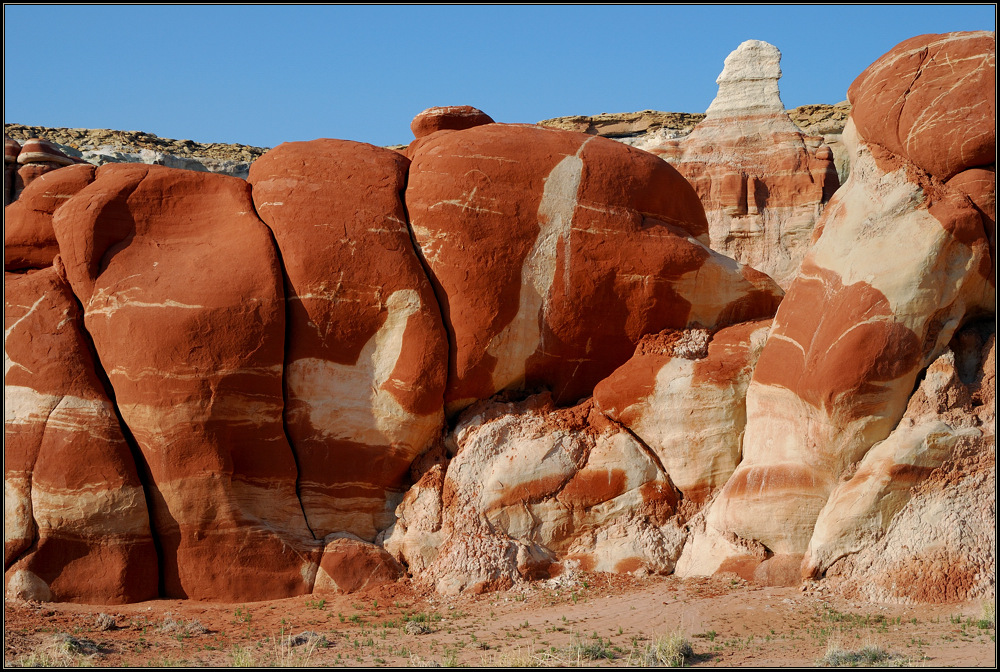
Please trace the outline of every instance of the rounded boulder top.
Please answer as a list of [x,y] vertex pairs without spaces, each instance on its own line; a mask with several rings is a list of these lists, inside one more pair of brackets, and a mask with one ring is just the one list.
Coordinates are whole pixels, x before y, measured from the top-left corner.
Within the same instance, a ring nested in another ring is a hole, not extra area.
[[5,143],[4,144],[5,148],[4,159],[5,163],[16,163],[18,155],[21,150],[21,145],[15,139],[5,136]]
[[62,165],[71,165],[77,162],[60,151],[54,144],[43,139],[33,138],[25,141],[21,147],[21,149],[17,156],[17,162],[22,165],[33,163],[54,163]]
[[496,123],[489,115],[479,109],[469,106],[443,106],[429,108],[419,113],[411,123],[411,129],[414,135],[418,139],[440,130],[462,130],[486,124]]

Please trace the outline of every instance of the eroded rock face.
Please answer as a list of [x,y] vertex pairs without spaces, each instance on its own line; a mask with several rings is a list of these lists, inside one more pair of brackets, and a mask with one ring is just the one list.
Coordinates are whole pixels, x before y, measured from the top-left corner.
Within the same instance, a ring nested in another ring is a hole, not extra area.
[[696,195],[674,169],[655,157],[603,138],[535,127],[492,124],[430,137],[413,152],[406,201],[414,236],[429,270],[451,338],[446,408],[452,412],[504,389],[544,386],[552,390],[558,404],[571,403],[591,393],[595,384],[628,359],[642,335],[696,325],[712,328],[772,314],[782,292],[769,278],[707,249],[707,227]]
[[819,137],[805,136],[787,115],[779,95],[780,53],[772,44],[750,39],[730,54],[717,81],[720,88],[705,117],[686,137],[641,146],[667,160],[692,184],[704,204],[710,232],[711,247],[773,277],[783,288],[788,286],[810,244],[813,227],[840,182],[831,151]]
[[369,541],[391,524],[411,463],[442,430],[447,339],[434,294],[411,243],[402,196],[409,161],[396,152],[360,143],[336,140],[281,144],[254,164],[249,179],[257,212],[274,233],[284,269],[288,341],[284,356],[285,422],[300,471],[298,488],[310,528],[319,538],[335,532],[349,532]]
[[623,424],[655,452],[662,465],[686,500],[699,504],[704,503],[723,486],[740,462],[743,431],[746,421],[745,396],[750,377],[770,327],[770,321],[754,321],[723,329],[712,335],[704,330],[666,332],[641,340],[634,357],[595,387],[594,397],[597,407],[609,417]]
[[[770,585],[826,575],[845,593],[884,599],[965,599],[990,593],[995,561],[995,169],[981,161],[978,132],[950,133],[952,102],[979,111],[978,100],[939,65],[951,58],[992,69],[992,34],[956,34],[909,41],[867,70],[850,93],[861,122],[844,129],[853,171],[809,238],[813,244],[786,296],[769,277],[708,248],[711,228],[695,190],[669,165],[649,154],[604,138],[556,130],[490,123],[423,133],[403,154],[335,139],[283,145],[257,163],[249,181],[152,166],[113,166],[47,197],[69,196],[60,207],[6,209],[15,231],[29,229],[34,211],[51,224],[57,245],[7,279],[5,584],[10,596],[114,602],[145,598],[147,588],[167,596],[239,601],[362,589],[410,574],[446,593],[502,587],[579,568],[614,572],[732,573]],[[773,114],[777,59],[730,60],[712,116],[744,113],[779,129],[786,121]],[[906,123],[908,103],[879,92],[901,76],[923,110],[922,122]],[[945,138],[939,163],[927,164],[921,131]],[[875,135],[898,132],[908,139],[894,150]],[[893,113],[903,125],[883,128],[874,122]],[[138,557],[152,549],[159,575]]]
[[570,567],[602,571],[671,572],[684,538],[683,526],[673,518],[680,496],[653,456],[629,434],[609,423],[589,402],[570,409],[556,410],[547,395],[517,403],[485,402],[468,409],[454,431],[456,454],[444,471],[439,465],[431,469],[404,498],[395,527],[386,534],[385,546],[445,594],[509,586],[524,579],[547,577]]
[[[941,176],[925,172],[905,155],[890,153],[874,138],[859,136],[850,121],[844,136],[853,153],[851,178],[825,211],[820,234],[779,309],[747,392],[747,420],[742,462],[707,515],[707,529],[762,544],[770,553],[799,559],[807,551],[816,521],[840,479],[875,443],[888,437],[903,415],[918,374],[943,352],[959,325],[976,315],[995,312],[995,292],[986,218],[967,195],[943,180],[975,166],[966,164],[981,158],[977,153],[954,161]],[[992,67],[992,38],[978,33],[928,37],[925,57],[908,61],[912,67],[895,75],[914,82],[907,95],[926,102],[925,90],[941,93],[950,87],[945,69],[929,66],[953,53],[990,52],[979,61],[988,69]],[[889,116],[889,106],[873,112],[865,106],[881,104],[866,88],[881,86],[878,79],[863,74],[850,89],[854,110],[863,118]],[[927,123],[923,132],[948,137],[951,118],[926,110],[927,118],[941,119],[941,128]],[[896,62],[911,46],[905,42],[870,68],[869,73]],[[949,96],[935,94],[935,104],[951,110]]]
[[6,595],[23,599],[105,603],[122,603],[155,598],[158,591],[158,569],[144,490],[113,405],[98,378],[83,329],[81,312],[59,265],[25,275],[5,274],[5,336],[4,559]]
[[96,180],[59,209],[53,222],[70,285],[83,306],[85,324],[115,393],[117,405],[148,466],[155,532],[160,540],[164,589],[167,596],[227,600],[309,593],[320,550],[307,526],[296,491],[297,466],[283,429],[282,369],[285,327],[280,264],[269,231],[255,215],[247,183],[235,178],[150,166],[112,165],[98,168]]
[[[834,492],[830,503],[845,500],[835,517],[829,504],[819,519],[807,558],[807,568],[819,576],[822,571],[841,593],[871,600],[901,602],[950,602],[987,599],[995,594],[996,534],[996,415],[995,410],[996,374],[995,332],[984,340],[966,328],[960,335],[977,341],[969,348],[953,341],[953,348],[934,361],[897,429],[865,457],[854,476]],[[962,373],[962,368],[974,372],[970,378]]]
[[[949,348],[929,366],[900,423],[885,440],[873,446],[860,462],[852,476],[838,485],[820,514],[808,550],[804,571],[812,577],[822,576],[840,558],[861,552],[881,539],[900,511],[911,500],[913,489],[929,478],[940,478],[940,467],[960,455],[975,456],[995,452],[995,400],[995,333],[991,333],[983,340],[984,329],[964,328],[951,342],[961,355]],[[912,553],[920,545],[921,537],[910,537],[907,542]],[[989,516],[977,516],[975,521],[965,524],[974,526],[989,520]],[[950,552],[976,552],[958,547]],[[946,589],[941,599],[955,597]]]

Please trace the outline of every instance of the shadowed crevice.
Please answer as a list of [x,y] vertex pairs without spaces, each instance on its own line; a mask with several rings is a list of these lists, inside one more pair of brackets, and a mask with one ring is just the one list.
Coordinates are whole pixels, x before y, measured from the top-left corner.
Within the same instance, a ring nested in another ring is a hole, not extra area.
[[288,297],[292,292],[281,251],[276,239],[274,233],[257,211],[255,202],[252,196],[252,185],[247,181],[248,189],[251,193],[248,199],[255,215],[267,231],[280,269],[281,279],[283,319],[283,353],[281,390],[282,394],[282,430],[296,466],[296,479],[295,486],[296,498],[302,512],[303,520],[313,539],[317,539],[316,534],[309,522],[302,500],[301,485],[303,475],[299,457],[289,431],[286,412],[288,407],[288,387],[287,383],[288,355],[292,324],[288,314]]

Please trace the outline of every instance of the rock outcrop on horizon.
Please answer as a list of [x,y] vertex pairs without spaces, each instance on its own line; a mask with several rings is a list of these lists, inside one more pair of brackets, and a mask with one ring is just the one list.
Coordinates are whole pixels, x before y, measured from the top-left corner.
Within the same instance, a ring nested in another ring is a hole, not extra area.
[[[852,168],[847,182],[830,198],[834,167],[789,120],[777,97],[778,51],[762,41],[745,43],[728,59],[715,104],[689,137],[671,140],[685,158],[676,168],[656,155],[593,133],[498,122],[468,106],[430,108],[413,119],[414,142],[396,150],[332,138],[282,144],[253,163],[247,179],[153,165],[65,166],[38,177],[5,212],[5,589],[8,598],[117,604],[160,597],[237,602],[360,590],[410,576],[444,594],[496,590],[578,571],[738,576],[773,586],[823,580],[840,593],[877,600],[940,601],[995,597],[995,34],[953,33],[908,39],[870,66],[850,88],[851,116],[843,133]],[[757,240],[762,261],[803,256],[784,293],[769,273],[712,249],[714,215],[703,199],[722,190],[767,224],[823,211],[818,223]],[[820,199],[780,203],[782,193]]]
[[52,128],[5,123],[5,134],[11,142],[23,142],[41,138],[62,154],[75,162],[83,162],[98,166],[110,163],[139,163],[228,175],[245,179],[252,163],[266,152],[268,148],[222,143],[200,143],[189,140],[173,140],[138,131],[118,131],[107,129]]
[[62,167],[83,162],[65,154],[54,143],[38,138],[26,139],[22,144],[5,134],[5,159],[4,202],[5,206],[18,199],[26,187],[42,176]]

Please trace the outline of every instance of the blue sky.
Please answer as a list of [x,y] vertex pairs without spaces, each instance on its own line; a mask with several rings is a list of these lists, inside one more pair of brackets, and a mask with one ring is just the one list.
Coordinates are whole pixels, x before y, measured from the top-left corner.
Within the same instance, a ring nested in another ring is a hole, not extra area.
[[435,105],[474,105],[501,122],[533,122],[557,116],[643,110],[703,112],[714,97],[724,58],[745,39],[762,39],[783,51],[781,93],[785,106],[843,101],[848,86],[863,69],[900,41],[919,34],[969,30],[995,30],[995,5],[756,5],[687,6],[683,5],[357,6],[4,6],[4,121],[34,125],[146,131],[164,137],[205,142],[230,142],[270,147],[286,141],[333,137],[387,145],[411,141],[410,122],[419,111]]

